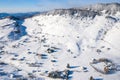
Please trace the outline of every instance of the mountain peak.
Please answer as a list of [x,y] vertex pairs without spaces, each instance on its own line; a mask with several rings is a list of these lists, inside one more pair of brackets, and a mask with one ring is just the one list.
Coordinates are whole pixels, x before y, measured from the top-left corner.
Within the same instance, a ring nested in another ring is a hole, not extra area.
[[83,9],[90,10],[100,12],[104,10],[107,11],[104,13],[111,14],[115,14],[116,12],[120,12],[120,3],[99,3],[97,4],[89,5],[81,8]]
[[100,15],[102,11],[106,10],[105,11],[105,14],[117,14],[115,13],[120,12],[120,3],[97,3],[99,4],[95,4],[82,7],[78,8],[74,8],[64,9],[57,9],[53,10],[43,13],[45,15],[67,15],[81,17],[95,17],[96,15]]

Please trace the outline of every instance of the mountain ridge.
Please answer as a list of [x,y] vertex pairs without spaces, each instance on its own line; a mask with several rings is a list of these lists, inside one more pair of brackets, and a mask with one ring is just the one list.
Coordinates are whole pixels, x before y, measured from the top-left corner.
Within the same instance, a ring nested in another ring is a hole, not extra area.
[[[106,14],[111,15],[109,14],[114,15],[118,12],[120,12],[120,3],[105,3],[107,4],[103,3],[97,3],[99,4],[95,4],[81,7],[77,8],[73,8],[63,9],[56,9],[41,13],[43,14],[41,15],[67,15],[81,17],[79,16],[84,17],[93,17],[94,18],[97,14],[98,16],[101,15]],[[105,11],[103,14],[102,11],[103,11],[105,10]]]
[[116,14],[117,11],[120,12],[120,3],[97,3],[99,4],[95,4],[86,6],[81,7],[84,9],[90,10],[98,12],[100,12],[104,10],[106,10],[105,13],[108,14]]

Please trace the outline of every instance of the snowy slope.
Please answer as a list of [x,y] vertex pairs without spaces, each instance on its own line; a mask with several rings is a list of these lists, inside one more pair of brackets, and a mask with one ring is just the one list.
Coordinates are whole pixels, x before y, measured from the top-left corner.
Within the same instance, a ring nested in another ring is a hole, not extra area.
[[89,5],[82,8],[84,9],[91,10],[95,11],[100,12],[104,10],[106,12],[104,13],[111,14],[116,14],[117,11],[120,11],[120,3],[105,3],[107,4],[103,3],[97,3],[99,4]]
[[[62,71],[69,70],[68,80],[89,80],[92,75],[95,80],[120,80],[120,46],[120,41],[119,43],[120,37],[120,11],[116,11],[115,14],[104,13],[104,10],[100,11],[102,12],[97,12],[92,10],[70,9],[58,9],[52,11],[43,13],[36,16],[30,17],[23,20],[16,20],[8,18],[2,19],[0,21],[1,26],[0,27],[0,41],[1,47],[0,49],[1,53],[0,57],[0,61],[6,63],[15,67],[16,69],[16,67],[22,71],[15,71],[21,75],[25,78],[29,78],[31,80],[38,78],[42,80],[64,80],[60,78],[54,79],[47,76],[53,71]],[[104,67],[109,65],[107,64],[110,64],[113,70],[106,74],[104,74]],[[9,36],[12,31],[14,33],[11,38]],[[97,62],[95,65],[92,60],[96,60]],[[16,31],[16,25],[17,23],[19,27],[17,27],[17,34]],[[69,63],[70,67],[66,67]],[[15,73],[10,72],[14,75]],[[4,75],[8,77],[10,76],[6,75]],[[4,78],[5,77],[0,77],[0,78]],[[16,78],[20,78],[22,77],[18,77]],[[65,76],[65,80],[67,80],[66,78]]]

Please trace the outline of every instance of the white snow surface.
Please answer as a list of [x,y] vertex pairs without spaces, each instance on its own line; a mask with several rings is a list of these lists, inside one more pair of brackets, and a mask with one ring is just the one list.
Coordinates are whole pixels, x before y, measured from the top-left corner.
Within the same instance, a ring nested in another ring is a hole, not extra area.
[[[72,77],[68,80],[89,80],[90,76],[93,76],[95,80],[120,80],[120,71],[115,71],[114,73],[110,74],[103,74],[98,72],[94,69],[91,67],[90,63],[93,59],[106,58],[110,59],[116,66],[120,64],[120,17],[119,13],[116,15],[109,15],[113,18],[106,18],[107,15],[95,16],[94,20],[89,17],[72,17],[68,15],[67,16],[63,15],[39,15],[29,18],[25,19],[24,23],[23,24],[26,28],[26,30],[27,34],[23,36],[18,40],[14,40],[12,41],[7,38],[8,34],[13,30],[14,22],[16,21],[12,20],[8,19],[8,18],[0,20],[0,47],[4,46],[5,47],[1,50],[6,52],[3,52],[5,53],[0,55],[0,61],[1,61],[18,68],[18,69],[22,69],[21,73],[18,74],[23,74],[24,77],[28,77],[27,73],[32,73],[34,76],[42,78],[46,80],[64,80],[62,79],[56,79],[50,78],[47,76],[49,72],[59,70],[57,71],[62,71],[69,68],[66,68],[67,64],[70,64],[71,68],[68,69],[74,73],[68,76]],[[42,63],[40,67],[29,67],[31,66],[27,65],[31,63]],[[59,48],[54,50],[57,50],[53,53],[49,53],[48,54],[47,49],[53,47]],[[35,54],[43,54],[47,55],[44,60],[41,56]],[[83,67],[87,67],[87,71],[84,70]],[[97,52],[98,48],[102,52]],[[98,68],[102,66],[100,65],[95,64],[99,67]],[[14,58],[17,60],[12,60],[12,58]],[[57,62],[52,62],[52,60],[54,60]],[[15,54],[19,56],[15,57]],[[113,19],[114,17],[117,21]],[[7,25],[7,24],[11,24],[12,25]],[[48,73],[45,72],[48,71]],[[37,71],[35,72],[32,71]]]

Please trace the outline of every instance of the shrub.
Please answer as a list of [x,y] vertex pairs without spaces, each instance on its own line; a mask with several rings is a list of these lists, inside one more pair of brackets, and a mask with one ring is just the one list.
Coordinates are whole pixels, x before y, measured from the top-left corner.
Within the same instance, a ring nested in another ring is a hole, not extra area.
[[92,76],[91,75],[90,80],[94,80]]
[[70,68],[70,64],[66,64],[68,65],[65,67]]
[[49,73],[48,76],[48,77],[55,78],[64,78],[64,76],[62,72],[60,71],[53,71]]
[[104,67],[104,71],[106,75],[109,71],[109,68],[108,67]]

